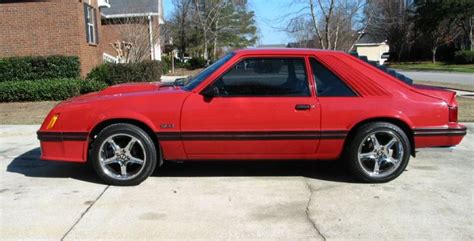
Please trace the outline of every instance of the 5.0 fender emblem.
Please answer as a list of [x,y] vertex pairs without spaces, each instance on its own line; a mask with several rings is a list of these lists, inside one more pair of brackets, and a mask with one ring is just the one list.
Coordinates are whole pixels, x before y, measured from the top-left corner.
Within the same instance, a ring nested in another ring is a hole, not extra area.
[[168,129],[176,127],[173,125],[175,124],[166,123],[162,124],[160,126],[161,129]]

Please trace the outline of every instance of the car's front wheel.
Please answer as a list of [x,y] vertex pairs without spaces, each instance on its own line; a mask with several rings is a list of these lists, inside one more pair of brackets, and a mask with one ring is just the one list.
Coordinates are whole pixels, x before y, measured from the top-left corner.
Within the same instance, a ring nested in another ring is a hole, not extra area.
[[409,161],[410,155],[410,142],[405,132],[399,127],[393,124],[384,122],[374,122],[363,125],[355,131],[357,132],[350,141],[349,139],[349,145],[346,150],[345,157],[353,174],[360,179],[367,182],[377,183],[391,181],[400,175],[405,169]]
[[134,125],[123,123],[119,123],[108,126],[98,133],[97,137],[94,141],[90,155],[90,159],[96,172],[103,181],[108,184],[125,186],[138,184],[145,180],[152,173],[156,166],[157,152],[153,141],[145,131]]

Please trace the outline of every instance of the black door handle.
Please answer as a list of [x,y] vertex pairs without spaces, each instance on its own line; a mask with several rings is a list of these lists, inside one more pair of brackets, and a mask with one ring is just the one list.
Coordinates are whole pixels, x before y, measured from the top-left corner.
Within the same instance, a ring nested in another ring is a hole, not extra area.
[[298,110],[308,110],[312,108],[313,107],[309,104],[297,104],[296,106],[295,104],[295,109]]

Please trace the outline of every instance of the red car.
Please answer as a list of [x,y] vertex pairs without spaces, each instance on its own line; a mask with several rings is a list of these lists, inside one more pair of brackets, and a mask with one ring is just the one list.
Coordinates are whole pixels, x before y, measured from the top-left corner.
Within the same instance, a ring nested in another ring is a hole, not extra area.
[[57,160],[73,162],[91,162],[97,173],[106,183],[118,185],[134,185],[143,181],[160,165],[166,160],[192,161],[197,160],[290,160],[343,159],[357,177],[368,182],[384,182],[392,180],[402,173],[416,149],[426,147],[447,147],[459,144],[466,133],[466,128],[457,122],[457,104],[454,92],[411,84],[409,79],[397,73],[342,52],[304,49],[247,49],[230,53],[214,63],[181,86],[177,84],[135,83],[112,86],[102,91],[66,100],[55,107],[48,115],[37,134],[41,144],[43,160]]

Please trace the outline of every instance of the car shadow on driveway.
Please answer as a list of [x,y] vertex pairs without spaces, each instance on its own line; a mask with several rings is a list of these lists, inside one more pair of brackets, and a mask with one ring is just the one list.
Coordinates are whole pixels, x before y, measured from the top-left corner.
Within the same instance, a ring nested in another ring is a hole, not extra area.
[[90,166],[84,164],[64,162],[42,161],[40,159],[41,152],[39,148],[35,148],[16,157],[11,161],[7,167],[7,171],[10,172],[19,173],[29,177],[48,178],[70,178],[88,182],[101,183],[100,179],[95,174]]
[[190,161],[181,163],[171,162],[167,162],[161,167],[156,169],[153,176],[162,177],[227,177],[240,176],[255,177],[262,176],[260,177],[270,176],[274,177],[281,176],[301,176],[309,178],[338,182],[358,182],[344,169],[342,161],[302,161],[292,160],[284,161],[278,160],[274,161],[270,160],[266,161],[227,161]]
[[[165,162],[164,165],[156,169],[151,177],[205,177],[256,177],[301,176],[309,178],[338,182],[357,182],[342,166],[344,164],[339,161],[270,161],[193,161],[181,163],[173,162]],[[93,170],[90,165],[74,163],[45,161],[40,161],[40,148],[36,148],[15,157],[7,167],[7,171],[22,174],[29,177],[48,178],[70,178],[83,181],[97,183],[102,183]]]

